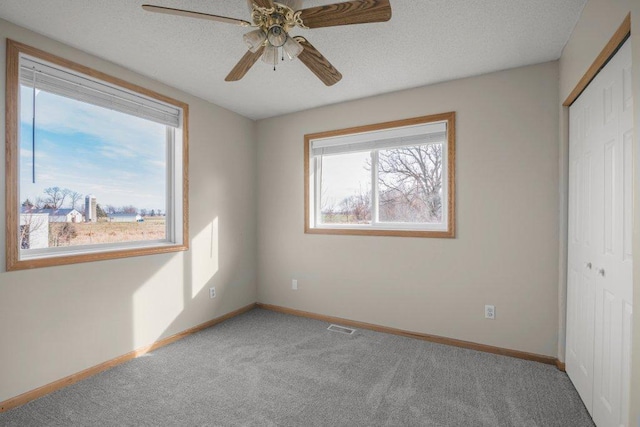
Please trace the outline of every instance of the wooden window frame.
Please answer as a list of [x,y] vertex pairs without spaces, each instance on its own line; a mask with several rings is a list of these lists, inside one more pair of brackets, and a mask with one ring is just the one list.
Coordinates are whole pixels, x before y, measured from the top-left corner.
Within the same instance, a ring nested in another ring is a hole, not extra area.
[[[184,251],[189,249],[188,219],[188,104],[90,68],[24,44],[7,39],[6,50],[6,128],[5,191],[6,270],[10,271],[130,257]],[[19,223],[19,215],[16,208],[19,204],[18,183],[20,142],[19,137],[19,58],[22,53],[123,88],[177,107],[182,109],[182,188],[182,241],[176,244],[166,243],[154,246],[139,247],[128,249],[105,249],[105,251],[80,252],[61,256],[46,256],[30,259],[20,259],[19,238],[16,228]]]
[[[418,117],[381,123],[329,131],[304,135],[304,233],[309,234],[379,236],[414,237],[441,238],[455,238],[456,225],[455,204],[455,111],[438,114]],[[312,195],[310,175],[311,171],[310,146],[312,140],[354,134],[371,132],[388,129],[442,121],[447,121],[447,229],[442,231],[411,229],[373,229],[351,228],[323,228],[311,226],[311,210],[310,199]]]

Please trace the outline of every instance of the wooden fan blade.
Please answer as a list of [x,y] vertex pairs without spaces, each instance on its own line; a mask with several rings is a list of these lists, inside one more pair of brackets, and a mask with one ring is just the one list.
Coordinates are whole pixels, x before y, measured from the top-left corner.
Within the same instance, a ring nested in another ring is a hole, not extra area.
[[180,16],[210,20],[220,22],[233,24],[244,27],[252,26],[250,22],[233,18],[226,17],[185,10],[157,6],[145,4],[141,7],[146,11]]
[[301,37],[294,37],[304,48],[298,57],[325,85],[329,86],[333,85],[342,79],[341,73],[316,49],[305,39]]
[[333,26],[381,22],[390,20],[392,13],[389,0],[356,0],[315,7],[302,10],[300,16],[304,25],[308,28],[317,28]]
[[225,81],[237,81],[243,78],[248,71],[255,63],[259,59],[262,54],[264,50],[264,45],[258,51],[254,53],[249,50],[245,54],[241,59],[231,71],[225,79]]
[[274,7],[273,0],[252,0],[254,4],[258,6],[259,7],[270,9]]

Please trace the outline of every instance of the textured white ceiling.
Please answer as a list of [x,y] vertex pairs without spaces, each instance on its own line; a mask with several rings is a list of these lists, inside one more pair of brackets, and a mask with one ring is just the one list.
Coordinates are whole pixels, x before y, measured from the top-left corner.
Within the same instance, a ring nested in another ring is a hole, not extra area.
[[[246,50],[241,37],[248,29],[227,24],[144,12],[140,6],[145,3],[251,20],[246,0],[1,0],[0,17],[153,78],[253,119],[259,119],[383,93],[505,69],[558,59],[587,0],[391,0],[393,15],[390,22],[308,30],[296,29],[291,33],[305,36],[343,75],[342,82],[327,88],[298,60],[281,64],[275,71],[259,60],[241,81],[230,83],[223,80]],[[303,8],[336,2],[329,0],[303,0]]]

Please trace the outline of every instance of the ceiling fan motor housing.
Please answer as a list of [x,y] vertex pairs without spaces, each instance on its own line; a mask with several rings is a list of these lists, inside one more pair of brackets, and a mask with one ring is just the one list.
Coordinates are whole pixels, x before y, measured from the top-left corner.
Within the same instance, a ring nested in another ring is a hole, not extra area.
[[288,6],[274,2],[274,8],[263,8],[254,4],[252,16],[253,25],[263,30],[269,36],[272,28],[279,27],[279,31],[287,33],[298,24],[299,18],[299,12],[296,12]]

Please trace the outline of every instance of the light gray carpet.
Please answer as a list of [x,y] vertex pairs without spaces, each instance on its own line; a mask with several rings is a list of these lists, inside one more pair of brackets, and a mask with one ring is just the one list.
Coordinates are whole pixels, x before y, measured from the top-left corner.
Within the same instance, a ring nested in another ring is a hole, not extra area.
[[359,329],[353,336],[328,331],[324,322],[255,309],[247,313],[69,387],[0,415],[0,426],[239,426],[524,426],[594,426],[567,376],[552,366]]

